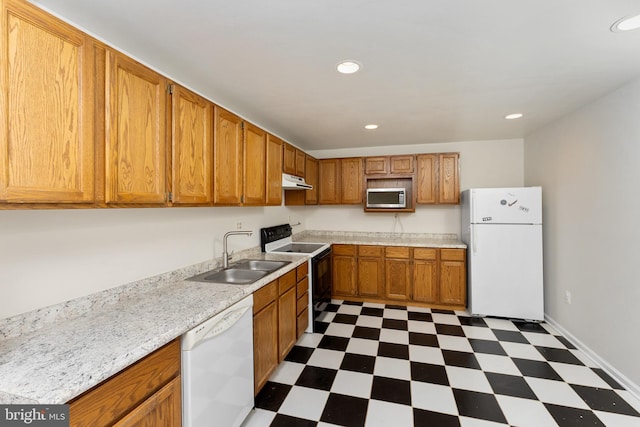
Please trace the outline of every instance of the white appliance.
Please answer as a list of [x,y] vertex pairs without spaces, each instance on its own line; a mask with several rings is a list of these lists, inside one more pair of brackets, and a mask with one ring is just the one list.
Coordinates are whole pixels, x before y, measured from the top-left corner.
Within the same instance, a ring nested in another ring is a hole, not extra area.
[[524,188],[486,188],[465,190],[461,193],[462,221],[461,237],[468,247],[468,305],[470,314],[480,316],[493,316],[538,321],[544,320],[543,292],[542,213],[542,187],[526,187]]
[[282,176],[282,188],[286,190],[287,189],[302,190],[308,190],[313,189],[313,186],[305,182],[305,178],[297,176],[283,173]]
[[196,327],[182,336],[182,426],[187,427],[209,427],[213,425],[239,427],[254,406],[253,345],[253,296],[249,295],[232,306]]

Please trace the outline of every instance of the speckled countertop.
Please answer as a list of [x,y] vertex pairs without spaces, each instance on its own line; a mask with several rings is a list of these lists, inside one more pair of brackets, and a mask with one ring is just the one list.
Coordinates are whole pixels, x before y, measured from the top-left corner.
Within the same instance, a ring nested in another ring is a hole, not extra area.
[[264,254],[255,250],[247,254],[238,253],[237,258],[288,260],[290,264],[250,285],[227,285],[185,281],[184,279],[219,266],[211,261],[182,269],[19,316],[0,320],[0,404],[22,403],[31,404],[39,403],[46,404],[65,403],[206,320],[283,274],[305,262],[305,257],[285,255]]
[[464,249],[468,246],[459,240],[457,234],[435,234],[413,233],[394,233],[372,232],[318,231],[312,231],[308,230],[293,236],[294,240],[305,242],[331,243],[342,244],[371,245],[400,246],[447,248],[460,248]]
[[[0,404],[22,403],[31,404],[47,404],[64,403],[96,385],[169,342],[285,273],[305,262],[306,258],[294,255],[260,253],[258,247],[237,253],[236,258],[288,260],[290,264],[250,285],[227,285],[185,281],[184,279],[218,267],[220,260],[206,262],[149,278],[7,319],[0,319]],[[307,231],[294,235],[294,241],[449,248],[466,248],[455,234],[362,233],[358,232]]]

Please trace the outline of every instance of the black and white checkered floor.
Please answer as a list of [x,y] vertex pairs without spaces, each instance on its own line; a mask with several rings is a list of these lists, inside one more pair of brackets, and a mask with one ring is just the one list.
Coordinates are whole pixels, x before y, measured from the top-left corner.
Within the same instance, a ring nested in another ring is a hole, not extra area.
[[305,334],[274,373],[255,401],[256,407],[245,422],[244,427],[331,426],[403,427],[407,426],[462,427],[499,426],[537,427],[554,426],[640,426],[640,403],[549,325],[516,322],[493,318],[470,318],[463,312],[338,301],[334,300],[323,315],[324,334]]

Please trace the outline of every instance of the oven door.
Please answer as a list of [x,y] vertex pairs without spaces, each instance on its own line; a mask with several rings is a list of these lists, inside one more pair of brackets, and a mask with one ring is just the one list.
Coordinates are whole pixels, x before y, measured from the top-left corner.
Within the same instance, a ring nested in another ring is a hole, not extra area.
[[323,310],[331,301],[332,278],[331,257],[331,246],[325,250],[312,258],[312,294],[313,316],[312,323],[314,332],[317,332],[316,321],[319,315],[322,314]]

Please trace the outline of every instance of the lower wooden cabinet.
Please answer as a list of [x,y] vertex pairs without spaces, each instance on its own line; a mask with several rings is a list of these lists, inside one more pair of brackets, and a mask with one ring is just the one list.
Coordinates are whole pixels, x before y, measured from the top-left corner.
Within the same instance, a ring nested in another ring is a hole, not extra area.
[[337,298],[359,301],[391,302],[405,304],[415,303],[420,305],[453,309],[462,309],[466,307],[466,250],[455,248],[437,248],[334,244],[333,249],[333,283],[332,294]]
[[172,427],[181,425],[180,340],[176,339],[90,390],[69,402],[70,408],[70,426],[89,426],[106,425],[129,426],[157,426]]
[[309,325],[309,290],[308,267],[308,263],[304,263],[296,268],[296,277],[297,283],[296,287],[297,303],[297,339],[302,336]]
[[279,294],[278,301],[278,362],[282,361],[295,344],[297,337],[297,309],[296,280],[296,271],[292,270],[279,278],[278,283]]

